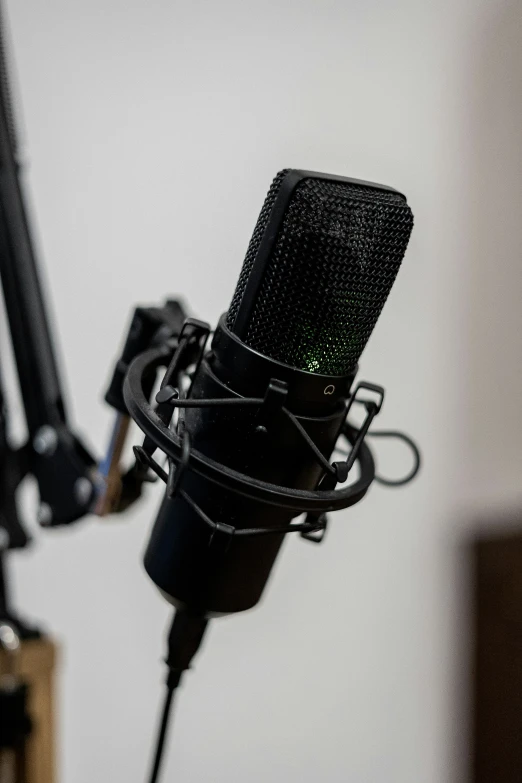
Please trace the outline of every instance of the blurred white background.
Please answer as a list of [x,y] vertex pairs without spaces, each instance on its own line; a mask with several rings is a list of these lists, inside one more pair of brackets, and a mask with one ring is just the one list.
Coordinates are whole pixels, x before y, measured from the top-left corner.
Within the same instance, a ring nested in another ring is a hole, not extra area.
[[[461,542],[470,520],[517,504],[521,466],[522,248],[522,6],[514,0],[440,0],[436,3],[376,0],[169,1],[165,0],[8,0],[23,107],[28,185],[75,422],[100,454],[112,418],[101,397],[134,303],[153,303],[182,292],[195,314],[213,323],[228,305],[253,226],[272,177],[282,166],[300,167],[384,182],[405,192],[417,218],[412,240],[397,283],[361,363],[361,377],[381,383],[389,390],[379,425],[403,427],[421,442],[426,459],[421,479],[401,492],[375,487],[362,505],[338,515],[321,549],[296,539],[288,541],[260,608],[216,623],[180,694],[164,778],[182,783],[265,782],[443,783],[463,780],[466,761],[466,571],[461,562]],[[130,515],[114,521],[87,520],[70,529],[38,534],[32,550],[14,556],[18,608],[50,629],[62,645],[60,738],[62,782],[142,781],[145,777],[163,682],[163,636],[168,610],[141,568],[142,551],[160,499],[159,486]],[[382,469],[399,475],[405,465],[382,443]],[[24,503],[27,520],[36,513],[34,492]]]

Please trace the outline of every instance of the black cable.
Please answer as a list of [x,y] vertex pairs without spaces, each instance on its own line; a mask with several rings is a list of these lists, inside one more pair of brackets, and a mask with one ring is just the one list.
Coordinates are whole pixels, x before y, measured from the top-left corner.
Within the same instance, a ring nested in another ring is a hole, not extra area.
[[167,686],[165,699],[162,713],[160,726],[156,744],[156,748],[152,770],[150,778],[150,783],[157,783],[163,755],[165,741],[173,699],[174,692],[176,688],[175,684],[167,682]]
[[420,450],[412,438],[400,431],[392,430],[374,430],[368,432],[368,435],[374,437],[382,437],[395,438],[401,440],[409,446],[413,454],[414,462],[412,469],[406,476],[398,479],[389,479],[381,476],[376,473],[375,477],[375,481],[385,486],[396,487],[402,486],[412,481],[420,470],[422,460]]
[[168,635],[168,652],[166,660],[168,670],[166,694],[157,739],[153,765],[149,783],[157,783],[164,752],[165,742],[173,700],[174,692],[180,683],[183,672],[188,669],[194,656],[200,647],[208,621],[203,615],[185,608],[177,609]]
[[[411,437],[400,431],[394,430],[371,430],[366,433],[366,437],[372,437],[395,438],[401,440],[409,446],[412,452],[414,461],[413,467],[406,476],[396,479],[388,479],[375,473],[374,480],[382,485],[392,487],[399,487],[409,483],[415,478],[421,468],[422,460],[420,449]],[[349,452],[341,448],[336,447],[335,451],[344,456],[348,456]]]

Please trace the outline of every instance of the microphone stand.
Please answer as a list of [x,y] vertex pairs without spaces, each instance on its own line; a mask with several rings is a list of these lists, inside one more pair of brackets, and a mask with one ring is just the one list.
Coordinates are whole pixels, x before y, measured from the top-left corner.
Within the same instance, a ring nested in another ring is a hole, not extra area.
[[[88,514],[95,493],[93,477],[94,459],[69,427],[46,306],[38,272],[38,264],[31,236],[22,185],[18,142],[11,99],[6,52],[6,30],[3,6],[0,2],[0,279],[29,437],[23,447],[12,448],[8,439],[8,417],[2,380],[0,372],[0,649],[0,744],[0,779],[25,783],[50,783],[54,780],[51,682],[55,646],[36,628],[23,621],[11,606],[8,560],[12,551],[29,545],[29,537],[19,519],[16,500],[17,488],[28,473],[37,480],[40,498],[38,521],[44,526],[68,524]],[[26,744],[30,724],[26,708],[29,703],[36,719],[34,734]],[[33,699],[33,688],[39,691],[38,699]]]
[[[53,344],[23,193],[18,143],[11,99],[6,53],[6,31],[3,9],[0,5],[0,278],[29,437],[26,443],[17,449],[12,448],[8,439],[8,417],[2,380],[0,376],[0,644],[3,649],[0,658],[0,745],[6,775],[11,769],[17,782],[38,780],[53,783],[52,701],[50,683],[44,681],[52,676],[54,645],[36,628],[22,620],[11,605],[8,561],[11,551],[25,548],[30,540],[19,518],[16,500],[17,488],[29,472],[37,479],[40,497],[39,520],[42,525],[65,524],[73,521],[87,514],[93,490],[91,471],[94,461],[68,426]],[[38,724],[30,743],[25,742],[30,728],[26,709],[34,686],[42,689],[38,705]]]

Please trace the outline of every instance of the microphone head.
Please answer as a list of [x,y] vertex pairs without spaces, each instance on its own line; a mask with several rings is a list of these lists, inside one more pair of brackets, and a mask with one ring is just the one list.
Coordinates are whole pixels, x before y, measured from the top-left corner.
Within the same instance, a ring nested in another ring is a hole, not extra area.
[[258,219],[227,316],[227,327],[249,347],[264,355],[298,369],[320,374],[342,376],[353,372],[388,296],[405,253],[413,224],[413,216],[404,195],[386,186],[318,173],[286,169],[275,177]]

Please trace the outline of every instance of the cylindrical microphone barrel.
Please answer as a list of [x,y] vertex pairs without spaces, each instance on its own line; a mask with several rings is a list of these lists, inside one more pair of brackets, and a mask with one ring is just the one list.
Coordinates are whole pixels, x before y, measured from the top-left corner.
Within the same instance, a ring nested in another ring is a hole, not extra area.
[[[186,410],[184,425],[192,446],[206,456],[255,479],[297,489],[316,488],[323,470],[312,451],[303,450],[302,436],[276,400],[279,391],[284,394],[284,403],[299,411],[298,391],[304,392],[300,401],[312,414],[296,413],[296,418],[325,457],[329,458],[345,416],[345,399],[353,376],[342,378],[315,376],[307,388],[305,374],[266,359],[234,339],[222,320],[213,342],[213,349],[202,362],[193,381],[190,398],[201,399],[245,396],[253,387],[270,390],[270,383],[279,376],[280,386],[272,389],[275,399],[260,407],[192,408]],[[283,534],[259,536],[230,536],[230,528],[278,528],[288,525],[295,514],[288,510],[226,491],[207,479],[189,472],[183,482],[184,491],[197,501],[199,508],[223,529],[212,534],[199,515],[181,495],[164,499],[145,555],[145,566],[149,575],[164,594],[175,602],[206,613],[230,613],[249,609],[258,602],[283,540]],[[234,387],[229,361],[235,361],[236,369],[249,367],[249,373],[240,373]]]
[[[277,176],[269,192],[250,243],[231,306],[218,327],[211,348],[197,369],[190,390],[190,398],[264,398],[263,405],[186,408],[177,425],[178,433],[186,432],[192,448],[214,461],[257,480],[298,490],[316,490],[325,468],[304,441],[303,430],[326,460],[332,452],[346,415],[346,404],[359,359],[391,288],[406,248],[414,219],[403,195],[385,186],[316,173],[287,170]],[[278,529],[288,525],[294,515],[291,510],[229,491],[188,468],[183,478],[183,491],[163,501],[145,556],[146,571],[169,600],[203,613],[228,613],[248,609],[258,602],[282,542],[283,535],[245,536],[229,533],[253,528]],[[200,512],[216,522],[217,528],[209,529]]]

